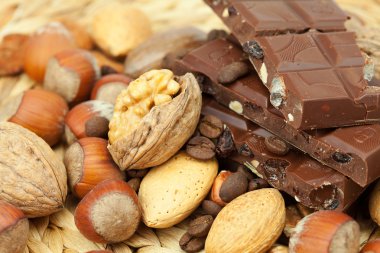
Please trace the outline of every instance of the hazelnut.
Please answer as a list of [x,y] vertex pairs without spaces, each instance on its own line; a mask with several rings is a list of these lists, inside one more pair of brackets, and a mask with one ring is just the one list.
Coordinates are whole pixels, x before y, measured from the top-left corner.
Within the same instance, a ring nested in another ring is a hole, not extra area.
[[94,100],[100,100],[108,102],[112,104],[115,104],[117,96],[121,93],[121,91],[127,88],[129,83],[133,80],[132,79],[122,74],[111,74],[103,77],[99,80],[96,83],[92,91],[91,95],[91,99]]
[[211,194],[211,200],[213,201],[222,207],[226,205],[227,203],[222,200],[220,196],[220,190],[222,186],[222,185],[226,180],[228,177],[232,175],[232,172],[223,170],[221,171],[220,171],[218,175],[215,179],[212,187]]
[[368,203],[369,208],[369,212],[372,219],[375,222],[379,225],[380,223],[380,180],[378,181],[377,181],[375,186],[372,191],[370,195],[369,204]]
[[120,242],[126,240],[134,234],[138,227],[141,217],[141,213],[137,196],[133,189],[125,182],[120,180],[107,180],[98,185],[81,200],[76,209],[74,216],[76,225],[80,232],[88,239],[92,241],[101,243]]
[[56,22],[52,22],[42,27],[35,32],[29,39],[26,45],[25,51],[24,66],[25,71],[30,77],[38,82],[42,82],[44,78],[45,72],[46,67],[49,59],[54,55],[59,52],[66,49],[75,48],[74,41],[69,31],[60,23]]
[[4,201],[0,201],[0,252],[5,253],[22,253],[25,249],[29,231],[29,223],[23,212],[14,206]]
[[71,145],[67,150],[65,154],[64,161],[67,171],[69,185],[73,194],[80,198],[82,198],[98,184],[108,179],[124,179],[124,176],[112,159],[112,158],[107,149],[107,141],[101,138],[87,137],[88,138],[83,138]]
[[367,242],[361,250],[360,253],[380,253],[380,239],[375,239],[377,240],[374,240]]
[[125,56],[129,51],[137,46],[149,37],[152,33],[151,23],[146,15],[141,11],[139,9],[133,8],[127,5],[117,4],[110,4],[102,8],[94,15],[92,25],[92,35],[96,43],[103,51],[112,56],[115,57]]
[[65,118],[65,139],[68,144],[71,144],[77,140],[86,137],[96,137],[107,138],[109,120],[111,119],[113,112],[113,105],[103,101],[91,100],[79,104],[72,108],[67,114]]
[[289,245],[289,252],[292,253],[317,253],[321,252],[332,253],[336,252],[355,253],[359,251],[359,245],[360,231],[358,223],[349,216],[343,213],[335,211],[318,211],[305,217],[299,222],[290,238]]
[[0,121],[9,121],[20,125],[35,133],[46,141],[51,146],[59,142],[64,130],[64,117],[68,110],[68,107],[64,99],[56,93],[40,89],[26,91],[20,94],[0,108]]
[[71,49],[62,51],[52,57],[48,62],[44,79],[44,87],[48,90],[54,91],[61,95],[67,102],[74,103],[81,102],[89,98],[93,85],[100,75],[100,71],[95,59],[91,54],[86,51],[78,49]]
[[4,36],[0,45],[0,76],[7,75],[13,75],[20,74],[23,70],[25,51],[24,49],[29,37],[28,35],[18,34],[11,34]]

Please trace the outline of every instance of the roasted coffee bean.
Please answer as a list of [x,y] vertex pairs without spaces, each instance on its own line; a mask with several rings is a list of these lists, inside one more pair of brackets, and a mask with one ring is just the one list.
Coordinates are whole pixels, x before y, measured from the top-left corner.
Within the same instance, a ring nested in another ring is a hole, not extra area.
[[197,136],[199,137],[194,137],[190,139],[186,146],[186,152],[191,156],[194,158],[201,160],[207,160],[213,158],[215,155],[215,146],[213,142],[209,139],[205,137],[201,136]]
[[257,189],[268,188],[270,186],[267,181],[261,178],[256,178],[249,180],[248,187],[248,191],[259,190]]
[[201,238],[193,237],[188,233],[186,232],[181,238],[179,242],[181,249],[189,253],[194,253],[199,251],[203,249],[205,244],[205,237]]
[[133,178],[131,179],[127,182],[136,193],[138,193],[140,187],[141,179],[139,178]]
[[268,151],[272,152],[274,154],[280,155],[284,155],[288,153],[289,151],[289,145],[283,140],[275,136],[270,136],[265,138],[265,145]]
[[188,233],[192,236],[197,237],[203,237],[207,236],[208,233],[214,220],[212,216],[210,215],[203,215],[205,216],[201,216],[193,220],[189,223]]
[[111,74],[116,74],[119,72],[110,66],[106,65],[102,65],[100,71],[101,69],[101,76],[103,76]]
[[241,46],[243,47],[243,51],[250,55],[251,56],[255,57],[257,59],[261,59],[265,56],[264,55],[263,51],[259,44],[255,41],[247,41]]
[[334,153],[333,153],[332,157],[336,162],[341,163],[348,163],[351,161],[352,157],[349,155],[344,153],[336,152]]
[[211,139],[214,138],[218,138],[221,134],[223,131],[223,122],[218,118],[212,115],[205,115],[201,120],[199,126],[199,130],[202,135],[206,137]]
[[106,137],[108,133],[109,127],[109,121],[107,118],[103,117],[95,116],[97,117],[93,117],[86,122],[85,125],[85,132],[88,138],[89,137]]
[[129,177],[136,178],[142,178],[148,173],[149,169],[141,169],[139,170],[127,170],[127,172],[126,172]]
[[214,217],[216,217],[218,214],[222,209],[223,208],[216,203],[210,200],[204,200],[202,203],[202,208],[205,212],[206,213]]
[[246,179],[250,180],[254,179],[254,175],[249,169],[244,166],[240,166],[242,165],[238,166],[237,170],[235,171],[238,172],[242,173],[248,178]]
[[247,192],[248,186],[248,180],[246,176],[242,173],[240,172],[236,172],[227,177],[227,178],[223,183],[220,189],[219,195],[222,200],[226,202],[230,202],[231,201],[237,197]]
[[210,31],[207,36],[207,40],[210,41],[222,38],[226,38],[228,35],[228,33],[224,30],[218,29],[214,29]]
[[246,62],[234,62],[230,64],[223,67],[219,70],[217,80],[222,84],[227,84],[231,83],[235,81],[239,78],[245,75],[249,72],[249,68]]
[[232,135],[230,129],[227,127],[226,127],[219,138],[218,139],[216,147],[216,151],[217,155],[223,158],[225,158],[229,156],[234,150],[235,152],[235,147]]

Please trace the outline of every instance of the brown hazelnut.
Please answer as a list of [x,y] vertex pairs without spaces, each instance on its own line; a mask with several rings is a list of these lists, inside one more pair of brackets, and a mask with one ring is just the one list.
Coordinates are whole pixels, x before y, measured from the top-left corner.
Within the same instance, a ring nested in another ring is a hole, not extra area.
[[115,104],[117,96],[121,93],[121,91],[127,88],[129,83],[133,80],[131,78],[122,74],[111,74],[103,77],[99,80],[96,83],[92,91],[91,95],[91,99],[94,100],[100,100]]
[[35,133],[46,141],[51,146],[59,142],[64,130],[64,117],[68,110],[68,107],[64,99],[55,93],[41,89],[37,89],[33,90],[28,90],[11,100],[0,109],[0,121],[9,121],[20,125]]
[[101,243],[112,242],[112,243],[119,242],[126,240],[134,234],[138,227],[141,217],[141,213],[137,196],[133,189],[125,182],[121,180],[107,180],[98,185],[81,200],[76,209],[74,216],[76,225],[80,232],[88,239],[92,241]]
[[81,102],[89,98],[93,85],[100,75],[100,71],[95,59],[91,54],[86,51],[78,49],[71,49],[62,51],[52,57],[48,62],[44,79],[44,87],[48,90],[54,91],[61,95],[67,102],[72,103]]
[[332,253],[336,252],[355,253],[359,251],[359,245],[360,231],[358,223],[346,214],[335,211],[318,211],[303,218],[296,226],[290,238],[289,245],[289,252],[302,253],[317,253],[321,252]]
[[86,137],[96,137],[107,138],[109,120],[111,119],[113,112],[113,105],[102,101],[92,100],[90,101],[82,102],[71,109],[67,114],[65,118],[65,139],[68,144],[71,144],[77,140]]
[[224,181],[230,176],[232,175],[232,172],[223,170],[224,171],[220,171],[218,175],[215,179],[212,187],[211,194],[211,200],[213,201],[222,207],[226,205],[227,203],[222,200],[220,196],[220,190]]
[[124,176],[112,159],[107,148],[107,141],[101,138],[87,137],[88,138],[83,138],[71,145],[65,153],[64,161],[67,171],[69,185],[73,194],[80,198],[82,198],[98,184],[108,179],[124,179]]
[[45,70],[50,57],[61,51],[66,49],[75,48],[75,44],[71,34],[61,23],[56,22],[52,22],[42,27],[35,32],[29,39],[26,45],[25,51],[24,66],[24,70],[30,77],[38,82],[42,82],[44,78],[45,74]]
[[367,242],[361,250],[360,253],[380,253],[380,239],[375,239],[377,240],[374,240]]
[[10,204],[4,201],[0,201],[0,252],[5,253],[19,253],[24,252],[28,236],[29,228],[29,224],[28,220],[21,210]]

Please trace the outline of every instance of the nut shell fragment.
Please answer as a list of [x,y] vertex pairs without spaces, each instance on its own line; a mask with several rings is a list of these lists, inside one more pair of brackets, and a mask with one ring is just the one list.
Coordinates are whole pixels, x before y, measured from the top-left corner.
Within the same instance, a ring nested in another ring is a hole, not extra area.
[[9,202],[23,211],[27,217],[37,217],[49,215],[60,210],[63,206],[67,193],[67,177],[65,168],[63,163],[45,141],[30,131],[16,124],[7,122],[4,122],[0,124],[0,199]]
[[[148,113],[140,119],[138,114],[130,115],[129,121],[137,119],[137,123],[130,127],[128,132],[123,135],[117,134],[118,128],[125,127],[125,123],[122,127],[117,118],[115,121],[111,120],[109,133],[110,141],[108,148],[113,158],[121,169],[142,169],[159,165],[166,161],[176,153],[185,143],[195,130],[199,119],[201,107],[201,92],[198,84],[193,74],[188,74],[177,78],[180,85],[180,93],[171,100],[152,107]],[[122,106],[117,102],[115,106],[115,111]],[[134,86],[132,82],[127,90]],[[123,93],[117,98],[121,100]],[[135,111],[139,109],[135,107]]]

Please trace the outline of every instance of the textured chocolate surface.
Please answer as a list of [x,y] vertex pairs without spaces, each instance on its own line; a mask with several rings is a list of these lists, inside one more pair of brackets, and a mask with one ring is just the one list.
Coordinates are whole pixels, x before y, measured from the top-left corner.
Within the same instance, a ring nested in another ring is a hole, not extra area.
[[269,101],[269,94],[254,71],[228,85],[222,85],[217,82],[218,73],[221,68],[235,61],[248,61],[239,46],[223,39],[219,39],[210,42],[190,52],[176,63],[177,72],[183,72],[190,71],[204,75],[202,86],[203,91],[213,96],[220,103],[249,119],[306,153],[323,163],[349,177],[362,186],[367,185],[380,177],[380,125],[365,125],[341,128],[304,131],[298,130],[290,125],[272,105]]
[[270,152],[265,145],[265,137],[271,136],[272,134],[243,117],[236,114],[219,104],[214,100],[210,98],[204,97],[202,115],[212,115],[221,119],[228,127],[232,134],[237,151],[249,148],[251,156],[236,153],[228,158],[248,167],[258,175],[266,180],[274,187],[287,193],[306,206],[318,209],[342,210],[346,208],[358,198],[363,189],[351,180],[340,173],[328,167],[321,164],[315,160],[295,149],[290,150],[286,155],[281,156]]
[[380,122],[380,88],[367,85],[373,75],[373,66],[369,59],[361,54],[360,50],[356,43],[354,33],[344,31],[344,22],[347,17],[333,1],[308,1],[304,0],[284,1],[263,1],[259,0],[245,1],[230,1],[206,1],[228,26],[250,56],[251,61],[262,81],[270,92],[270,101],[282,114],[290,125],[298,129],[326,128],[374,123]]

